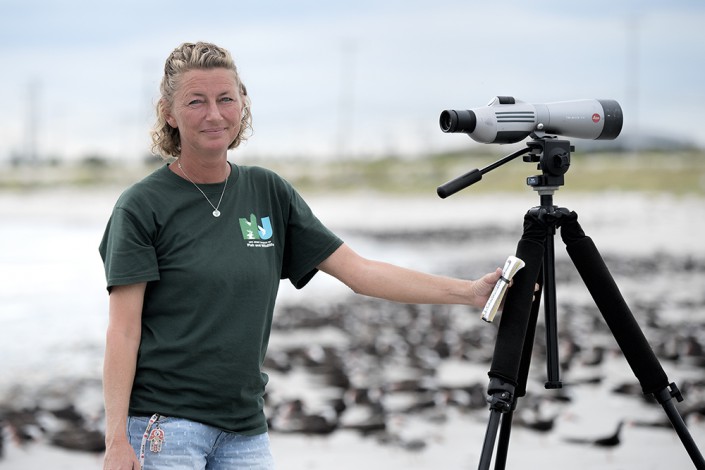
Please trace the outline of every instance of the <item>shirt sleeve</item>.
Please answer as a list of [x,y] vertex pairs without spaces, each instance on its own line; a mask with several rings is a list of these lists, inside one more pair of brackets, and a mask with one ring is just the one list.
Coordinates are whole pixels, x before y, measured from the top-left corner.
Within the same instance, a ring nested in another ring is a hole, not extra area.
[[314,276],[319,271],[315,268],[327,258],[338,248],[342,245],[343,241],[331,231],[316,217],[303,199],[292,187],[291,196],[282,270],[282,279],[287,278],[298,289],[304,287]]
[[152,230],[126,209],[116,206],[107,224],[99,249],[104,265],[108,291],[114,286],[153,281],[160,279],[156,253],[153,243]]

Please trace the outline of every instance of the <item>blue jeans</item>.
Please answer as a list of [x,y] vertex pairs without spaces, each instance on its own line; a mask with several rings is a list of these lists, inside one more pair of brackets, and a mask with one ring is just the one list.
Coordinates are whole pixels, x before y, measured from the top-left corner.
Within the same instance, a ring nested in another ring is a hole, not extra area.
[[[129,416],[127,430],[129,440],[138,457],[144,452],[144,470],[172,469],[185,470],[203,469],[212,470],[251,469],[256,470],[274,470],[274,464],[269,444],[269,437],[267,433],[253,436],[248,436],[224,431],[220,429],[184,419],[160,416],[150,427],[150,418]],[[157,443],[153,446],[150,438]]]

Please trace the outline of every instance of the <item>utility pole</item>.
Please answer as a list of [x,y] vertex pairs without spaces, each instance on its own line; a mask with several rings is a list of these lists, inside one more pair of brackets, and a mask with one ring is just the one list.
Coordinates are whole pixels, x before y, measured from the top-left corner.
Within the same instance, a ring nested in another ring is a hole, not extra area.
[[39,109],[41,82],[36,78],[29,81],[27,89],[27,96],[28,100],[27,104],[26,141],[25,153],[23,159],[28,165],[35,165],[39,163]]
[[343,40],[341,48],[341,57],[340,84],[338,108],[338,123],[336,149],[336,153],[335,157],[343,159],[351,156],[354,139],[354,102],[355,76],[356,66],[355,62],[356,56],[356,45],[353,39]]
[[626,74],[626,93],[627,101],[631,108],[630,117],[629,117],[633,130],[631,149],[632,154],[636,155],[639,151],[639,146],[641,139],[639,124],[640,78],[639,74],[640,62],[640,16],[637,14],[627,20],[627,32],[628,36],[627,40],[626,63],[627,67]]

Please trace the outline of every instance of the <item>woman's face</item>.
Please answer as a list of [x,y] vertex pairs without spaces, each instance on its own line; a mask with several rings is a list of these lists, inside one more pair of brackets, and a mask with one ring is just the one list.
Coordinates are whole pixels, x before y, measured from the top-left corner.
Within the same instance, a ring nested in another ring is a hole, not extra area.
[[224,68],[196,69],[185,72],[179,80],[171,108],[166,110],[166,119],[169,125],[179,130],[181,145],[181,155],[208,156],[221,156],[226,154],[228,147],[236,138],[240,130],[243,101],[239,92],[235,72]]

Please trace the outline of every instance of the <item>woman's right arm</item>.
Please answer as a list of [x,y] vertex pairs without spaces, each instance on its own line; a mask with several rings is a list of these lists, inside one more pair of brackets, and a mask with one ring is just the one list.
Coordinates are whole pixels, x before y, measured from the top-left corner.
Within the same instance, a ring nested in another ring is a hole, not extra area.
[[141,319],[146,283],[140,283],[122,286],[114,286],[111,290],[109,304],[109,322],[107,330],[103,374],[103,384],[106,419],[106,450],[104,462],[104,470],[140,470],[139,461],[127,438],[126,431],[129,401],[135,374],[137,355],[141,337]]

